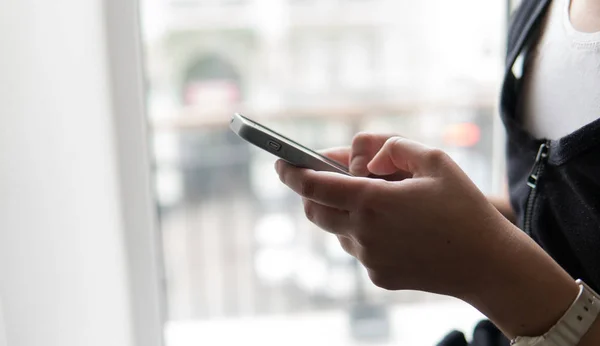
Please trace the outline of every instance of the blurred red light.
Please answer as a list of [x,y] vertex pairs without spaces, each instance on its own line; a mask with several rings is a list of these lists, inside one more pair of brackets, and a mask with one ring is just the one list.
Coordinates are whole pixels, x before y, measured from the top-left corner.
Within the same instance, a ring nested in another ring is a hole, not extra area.
[[461,147],[471,147],[475,145],[480,141],[481,137],[481,132],[480,128],[476,124],[470,123],[461,123],[457,124],[454,124],[447,127],[444,132],[443,138],[445,143],[449,145]]

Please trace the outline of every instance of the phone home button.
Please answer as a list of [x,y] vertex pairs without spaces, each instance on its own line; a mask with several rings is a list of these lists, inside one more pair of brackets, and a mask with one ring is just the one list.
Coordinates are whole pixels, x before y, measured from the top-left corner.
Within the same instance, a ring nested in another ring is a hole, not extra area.
[[275,151],[279,151],[281,148],[281,144],[271,140],[267,141],[267,143],[268,149]]

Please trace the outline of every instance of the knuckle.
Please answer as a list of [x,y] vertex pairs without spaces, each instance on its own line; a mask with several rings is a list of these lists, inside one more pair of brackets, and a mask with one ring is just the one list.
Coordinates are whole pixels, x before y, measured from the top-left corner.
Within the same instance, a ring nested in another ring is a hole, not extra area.
[[425,163],[431,167],[438,167],[444,164],[448,160],[448,156],[444,151],[440,149],[434,148],[435,149],[430,149],[426,151],[423,155],[423,159]]
[[384,144],[384,147],[391,151],[393,151],[394,147],[396,144],[397,143],[404,140],[405,139],[399,136],[392,136],[387,139]]
[[[368,250],[370,250],[375,244],[375,240],[371,232],[369,232],[369,229],[361,225],[361,226],[354,230],[354,236],[357,242],[357,243],[361,245],[363,249]],[[369,252],[365,251],[365,255],[369,254],[367,253]]]
[[338,236],[338,239],[341,246],[344,251],[349,254],[352,255],[354,254],[354,248],[352,240],[350,238],[343,236]]
[[367,132],[358,132],[353,138],[352,142],[352,146],[353,148],[358,147],[363,147],[365,143],[367,143],[371,138],[372,136],[373,135]]
[[398,136],[392,136],[388,138],[385,143],[387,145],[393,144],[399,141],[400,140],[402,140],[402,138]]
[[389,290],[393,289],[394,287],[392,278],[384,272],[374,269],[369,269],[368,272],[369,277],[372,283],[377,286],[384,289]]
[[304,211],[306,218],[312,222],[315,222],[316,220],[316,210],[315,205],[313,202],[305,200],[304,203]]
[[305,197],[307,198],[311,198],[315,196],[316,187],[316,183],[313,179],[307,178],[306,178],[301,181],[300,188],[300,194]]
[[377,266],[378,260],[376,251],[372,251],[372,247],[366,246],[357,239],[356,240],[358,245],[357,254],[357,259],[367,268],[373,268]]

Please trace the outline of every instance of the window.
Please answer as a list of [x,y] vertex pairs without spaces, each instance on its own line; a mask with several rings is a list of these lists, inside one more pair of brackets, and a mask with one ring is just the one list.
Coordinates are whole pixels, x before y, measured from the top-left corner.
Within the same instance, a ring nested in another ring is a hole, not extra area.
[[372,88],[372,81],[376,75],[374,67],[374,60],[373,56],[376,55],[374,40],[367,35],[359,35],[350,34],[340,40],[338,52],[339,70],[339,87],[344,88],[358,90],[368,90]]
[[293,89],[303,92],[310,93],[318,93],[325,92],[330,88],[333,77],[332,66],[332,58],[330,52],[332,49],[330,40],[318,34],[312,35],[305,35],[290,43],[294,48],[291,54],[295,64],[291,66],[295,73],[294,78],[298,81]]
[[165,328],[167,346],[256,344],[269,345],[349,345],[370,342],[376,345],[432,345],[452,329],[471,329],[482,315],[454,299],[416,292],[386,292],[371,285],[363,269],[340,249],[334,238],[306,221],[298,198],[280,184],[273,169],[274,158],[241,141],[227,127],[231,113],[240,111],[312,148],[347,145],[357,131],[392,131],[448,150],[482,190],[490,193],[498,184],[494,168],[500,158],[494,142],[497,93],[501,75],[506,2],[501,0],[448,2],[443,0],[420,2],[388,1],[211,1],[209,10],[182,11],[179,1],[144,0],[143,5],[149,113],[154,147],[156,185],[166,277],[168,322]]

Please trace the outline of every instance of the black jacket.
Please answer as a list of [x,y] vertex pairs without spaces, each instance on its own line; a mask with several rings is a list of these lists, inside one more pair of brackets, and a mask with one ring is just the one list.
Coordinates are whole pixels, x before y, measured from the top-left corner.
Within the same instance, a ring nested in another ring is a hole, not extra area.
[[[506,65],[501,98],[501,115],[507,131],[507,163],[511,203],[518,218],[518,226],[527,233],[575,279],[580,278],[596,290],[600,290],[600,118],[568,135],[557,140],[532,137],[521,125],[522,114],[519,114],[517,105],[521,86],[520,80],[512,73],[512,67],[517,57],[523,53],[526,59],[528,49],[539,36],[541,21],[552,0],[524,0],[513,16],[509,26]],[[509,343],[490,322],[484,321],[477,326],[471,346],[503,346]],[[453,332],[439,346],[467,346],[462,333]]]

